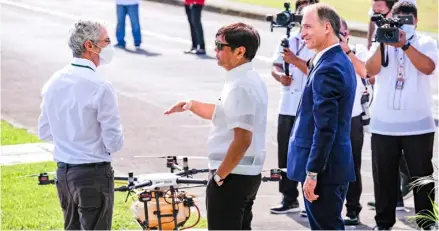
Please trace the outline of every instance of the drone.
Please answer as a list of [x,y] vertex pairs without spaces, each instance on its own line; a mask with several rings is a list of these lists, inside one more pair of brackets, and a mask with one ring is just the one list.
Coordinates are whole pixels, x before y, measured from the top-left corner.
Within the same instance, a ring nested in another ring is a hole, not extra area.
[[[166,159],[166,166],[171,172],[152,173],[135,176],[133,172],[129,172],[127,176],[114,176],[115,182],[127,182],[127,184],[119,187],[115,187],[114,192],[127,192],[126,202],[129,197],[133,198],[131,209],[135,219],[140,227],[144,230],[182,230],[195,227],[199,222],[201,217],[199,209],[195,201],[196,196],[186,191],[186,189],[205,186],[210,182],[206,179],[194,179],[193,176],[197,174],[210,172],[208,168],[197,169],[195,168],[189,169],[188,159],[195,159],[207,160],[207,157],[175,156],[158,156],[154,157],[148,156],[134,156],[137,158],[159,158]],[[269,171],[271,175],[262,177],[262,182],[277,181],[281,181],[281,173],[285,169],[268,169],[261,172],[265,172]],[[29,176],[38,176],[39,181],[39,185],[54,184],[55,180],[49,179],[49,173],[42,173]],[[192,225],[185,227],[186,223],[191,215],[191,209],[193,206],[197,212],[197,221]],[[183,160],[183,165],[178,164],[180,160]]]

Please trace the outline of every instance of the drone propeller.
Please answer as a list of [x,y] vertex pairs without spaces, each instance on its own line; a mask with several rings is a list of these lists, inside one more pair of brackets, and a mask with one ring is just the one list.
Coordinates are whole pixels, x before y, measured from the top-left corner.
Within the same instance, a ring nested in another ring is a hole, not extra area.
[[54,175],[57,173],[55,172],[41,172],[43,173],[32,174],[21,176],[19,177],[31,177],[40,176],[42,174]]
[[166,159],[170,159],[174,158],[179,159],[181,160],[185,158],[192,159],[197,160],[195,159],[201,160],[205,160],[209,159],[207,157],[199,156],[134,156],[134,158],[157,158]]

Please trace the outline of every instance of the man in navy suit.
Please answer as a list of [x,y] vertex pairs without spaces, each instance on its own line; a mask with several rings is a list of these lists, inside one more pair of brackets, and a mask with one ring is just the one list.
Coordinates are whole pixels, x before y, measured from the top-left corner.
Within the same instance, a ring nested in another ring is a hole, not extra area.
[[348,57],[339,45],[340,19],[334,9],[323,3],[306,6],[304,12],[301,35],[305,41],[307,48],[315,50],[316,56],[311,60],[312,65],[308,73],[308,78],[297,113],[297,118],[290,136],[287,171],[287,177],[293,180],[302,182],[305,205],[311,229],[339,230],[344,228],[344,223],[341,214],[349,183],[355,181],[355,175],[350,138],[351,118],[357,82],[354,68]]

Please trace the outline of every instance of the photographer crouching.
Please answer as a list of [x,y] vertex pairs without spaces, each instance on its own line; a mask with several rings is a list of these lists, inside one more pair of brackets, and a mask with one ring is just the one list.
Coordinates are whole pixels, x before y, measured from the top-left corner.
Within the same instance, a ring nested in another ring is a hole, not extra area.
[[[291,131],[296,117],[296,113],[303,89],[307,81],[307,75],[308,69],[305,62],[314,56],[314,52],[306,48],[305,44],[300,35],[300,29],[285,40],[283,40],[275,52],[272,70],[272,75],[281,85],[281,98],[279,104],[278,131],[277,133],[278,151],[278,168],[286,168],[289,140]],[[282,178],[279,184],[279,191],[283,196],[280,204],[271,208],[270,212],[274,214],[282,214],[300,211],[299,203],[297,199],[299,195],[298,186],[298,182],[288,179],[283,171]],[[299,15],[303,7],[314,3],[314,1],[308,0],[298,0],[295,5],[295,10],[294,15]],[[306,216],[306,211],[302,210],[301,214]],[[291,22],[288,22],[283,25],[291,26]],[[301,19],[297,19],[298,23],[300,23]],[[291,16],[292,20],[296,16]]]
[[[372,164],[376,205],[376,214],[375,218],[378,230],[389,229],[395,224],[395,211],[397,200],[398,178],[398,169],[401,156],[405,158],[408,165],[410,177],[415,178],[426,176],[433,174],[432,158],[433,154],[434,133],[436,129],[432,113],[431,79],[437,64],[437,44],[432,38],[416,33],[415,29],[418,21],[416,5],[408,2],[399,2],[393,8],[392,13],[394,18],[390,20],[381,19],[376,21],[378,26],[376,39],[380,44],[371,49],[371,55],[366,64],[368,75],[376,75],[374,90],[374,102],[371,108],[371,120],[369,129],[372,134]],[[414,187],[414,193],[415,209],[416,213],[425,215],[433,213],[433,206],[430,199],[434,200],[434,182],[422,187]],[[426,230],[433,228],[434,222],[421,219],[417,219],[417,225]],[[413,20],[413,25],[408,24],[409,20]]]

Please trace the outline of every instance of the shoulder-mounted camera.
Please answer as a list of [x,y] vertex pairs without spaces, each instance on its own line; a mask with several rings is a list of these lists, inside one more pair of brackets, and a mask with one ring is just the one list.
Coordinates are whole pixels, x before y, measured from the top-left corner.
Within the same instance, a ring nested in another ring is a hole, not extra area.
[[412,16],[401,16],[394,18],[385,18],[380,14],[376,14],[372,16],[371,20],[376,23],[376,24],[379,28],[377,29],[375,38],[376,42],[383,43],[396,43],[400,41],[400,34],[399,29],[402,25],[406,24],[413,25],[414,21]]

